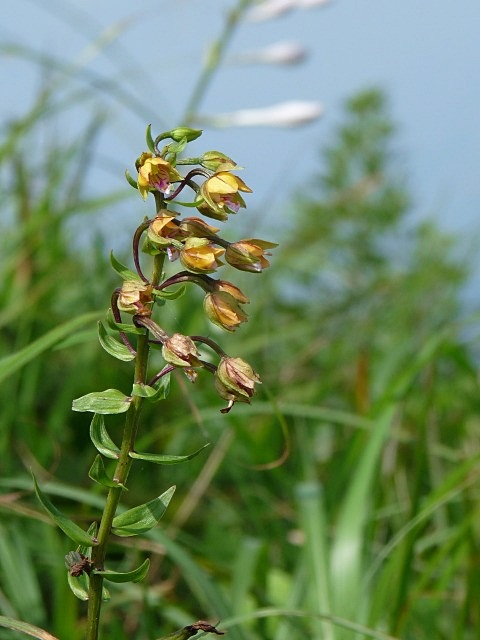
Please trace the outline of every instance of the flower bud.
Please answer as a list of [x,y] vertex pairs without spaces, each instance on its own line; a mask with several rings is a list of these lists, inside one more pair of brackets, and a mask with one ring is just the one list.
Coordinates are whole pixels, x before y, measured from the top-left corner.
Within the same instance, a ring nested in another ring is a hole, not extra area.
[[222,280],[214,280],[214,287],[215,291],[219,291],[224,292],[229,294],[238,302],[242,304],[249,303],[248,297],[235,285],[228,281]]
[[185,268],[195,273],[208,273],[213,272],[223,263],[219,260],[219,256],[223,255],[225,249],[216,247],[205,238],[196,238],[192,237],[186,239],[183,247],[180,252],[180,259]]
[[203,167],[216,172],[221,171],[228,171],[233,169],[238,168],[235,162],[230,158],[224,154],[220,152],[216,151],[207,151],[201,156],[200,163]]
[[225,259],[230,265],[240,270],[250,272],[259,272],[271,265],[265,256],[270,254],[263,250],[278,246],[277,244],[258,239],[246,239],[230,244],[225,251]]
[[128,313],[138,315],[150,315],[151,310],[151,306],[153,302],[152,291],[152,287],[138,280],[132,280],[130,281],[125,281],[122,286],[118,297],[117,304],[119,310]]
[[181,220],[179,227],[186,237],[195,237],[200,238],[214,236],[219,230],[219,228],[211,226],[202,219],[198,217],[188,217]]
[[220,396],[228,401],[228,406],[221,411],[224,413],[228,412],[236,401],[249,403],[251,398],[255,392],[255,384],[261,383],[259,376],[253,370],[249,364],[242,359],[225,356],[220,361],[215,374],[215,383],[216,389]]
[[199,359],[199,353],[193,340],[188,336],[177,333],[167,339],[163,344],[162,351],[162,355],[166,362],[178,367],[188,367],[188,368],[201,366],[201,363]]
[[185,139],[190,142],[198,138],[202,135],[202,130],[194,129],[187,127],[177,127],[168,132],[163,134],[162,138],[171,138],[176,142],[180,142]]
[[229,331],[234,331],[242,323],[248,320],[247,314],[242,310],[234,296],[227,292],[223,291],[207,293],[204,299],[204,309],[209,320],[213,323]]

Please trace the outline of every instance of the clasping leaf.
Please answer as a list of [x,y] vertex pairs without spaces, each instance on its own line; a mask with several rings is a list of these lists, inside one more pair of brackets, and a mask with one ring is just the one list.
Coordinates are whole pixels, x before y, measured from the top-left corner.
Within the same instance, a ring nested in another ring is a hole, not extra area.
[[156,525],[163,515],[172,497],[176,487],[172,486],[160,496],[149,502],[133,508],[117,516],[113,519],[112,528],[114,534],[124,537],[132,536],[144,533],[150,530]]
[[79,412],[94,412],[100,414],[117,414],[127,412],[133,397],[126,396],[117,389],[108,389],[102,392],[94,392],[73,400],[72,409]]

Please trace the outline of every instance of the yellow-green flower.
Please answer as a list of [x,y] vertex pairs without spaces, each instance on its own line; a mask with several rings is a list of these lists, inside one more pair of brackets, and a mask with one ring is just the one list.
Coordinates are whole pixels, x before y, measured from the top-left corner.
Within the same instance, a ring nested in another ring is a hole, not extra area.
[[234,331],[242,323],[247,321],[248,317],[241,307],[239,303],[232,294],[225,291],[209,292],[204,299],[204,309],[210,321],[215,324],[229,331]]
[[143,198],[146,199],[150,190],[153,189],[168,195],[170,193],[171,183],[180,181],[183,179],[181,175],[169,162],[159,157],[154,157],[149,153],[143,153],[138,162],[138,176],[137,183],[138,189]]
[[218,259],[224,253],[224,249],[216,247],[205,238],[197,238],[193,237],[186,239],[183,247],[180,252],[180,259],[185,268],[195,273],[209,273],[214,271],[223,263]]
[[219,228],[211,226],[202,219],[198,217],[186,217],[181,220],[179,227],[186,237],[195,237],[199,238],[204,237],[210,237],[216,234],[219,230]]
[[245,203],[239,192],[246,192],[250,193],[253,191],[239,177],[227,171],[220,171],[206,180],[201,187],[197,199],[198,203],[197,207],[204,215],[216,219],[225,220],[228,213],[236,213],[241,208],[245,208]]
[[165,213],[160,212],[151,222],[148,229],[147,235],[150,241],[155,244],[164,246],[171,245],[171,240],[181,235],[181,233],[178,225],[173,222],[175,220],[175,216],[168,215],[168,211],[164,209]]
[[152,294],[152,288],[151,286],[137,280],[133,280],[129,281],[125,281],[122,286],[118,298],[117,303],[119,310],[128,313],[138,315],[149,315],[151,311],[151,306],[153,301]]
[[278,244],[258,239],[244,239],[229,245],[225,252],[225,259],[230,265],[242,271],[255,272],[259,272],[271,265],[265,256],[270,254],[266,253],[264,249],[274,248]]

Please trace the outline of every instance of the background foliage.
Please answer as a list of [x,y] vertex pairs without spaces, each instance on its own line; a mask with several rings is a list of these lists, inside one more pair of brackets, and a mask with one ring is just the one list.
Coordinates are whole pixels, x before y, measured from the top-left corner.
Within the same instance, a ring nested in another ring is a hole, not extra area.
[[[105,639],[154,639],[197,618],[219,619],[233,640],[324,638],[328,640],[393,637],[420,640],[434,637],[467,640],[479,637],[478,490],[479,448],[478,389],[475,353],[459,298],[469,272],[456,241],[431,222],[413,223],[409,216],[412,198],[393,156],[395,133],[382,92],[367,90],[349,99],[340,127],[309,178],[287,206],[288,224],[281,234],[271,270],[239,283],[252,300],[249,323],[226,341],[233,356],[236,344],[262,375],[264,387],[251,406],[237,407],[227,418],[219,413],[221,402],[201,377],[193,388],[177,377],[168,401],[145,412],[138,449],[187,454],[210,441],[205,454],[182,466],[159,468],[137,464],[127,501],[137,505],[176,483],[177,492],[161,528],[134,542],[119,539],[113,559],[124,571],[139,564],[146,552],[154,561],[146,583],[115,586],[104,614]],[[83,608],[67,589],[63,556],[70,548],[34,500],[29,468],[42,478],[45,490],[81,524],[94,518],[102,504],[102,492],[85,475],[94,457],[85,415],[70,412],[72,398],[109,387],[129,389],[129,365],[115,364],[97,345],[95,319],[103,316],[116,281],[108,265],[108,245],[91,235],[79,242],[84,228],[94,226],[104,210],[130,195],[125,191],[92,197],[87,185],[103,120],[95,114],[76,140],[49,139],[32,154],[28,151],[64,107],[52,105],[46,91],[27,114],[3,126],[0,152],[2,197],[0,201],[1,334],[0,495],[0,613],[38,624],[61,638],[81,639]],[[215,331],[204,321],[201,304],[182,297],[168,314],[166,323],[183,332]]]

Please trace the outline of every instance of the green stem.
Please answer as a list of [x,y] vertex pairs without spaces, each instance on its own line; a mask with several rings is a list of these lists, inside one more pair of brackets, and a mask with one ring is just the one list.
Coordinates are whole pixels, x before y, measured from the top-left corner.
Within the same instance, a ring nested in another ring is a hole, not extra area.
[[[135,395],[126,416],[125,424],[119,458],[115,470],[114,479],[120,484],[125,485],[128,477],[132,461],[128,454],[134,449],[135,439],[138,427],[143,398]],[[120,486],[109,490],[97,537],[98,543],[92,550],[92,561],[94,569],[103,570],[108,542],[113,521],[123,489]],[[99,625],[102,600],[103,577],[93,572],[90,577],[87,629],[86,640],[98,640]],[[148,332],[138,338],[134,379],[135,383],[145,383],[147,370],[149,349],[148,340]]]
[[230,12],[227,17],[224,28],[217,40],[212,44],[208,58],[195,86],[191,95],[190,100],[186,108],[183,123],[187,126],[193,124],[199,106],[205,94],[215,72],[221,63],[227,47],[231,40],[237,26],[247,9],[253,2],[253,0],[239,0],[237,5]]
[[[132,461],[129,455],[134,448],[141,410],[144,399],[138,396],[134,396],[126,416],[119,457],[113,478],[119,483],[119,487],[111,488],[108,493],[97,536],[98,544],[92,548],[92,561],[94,569],[103,570],[112,523],[123,491],[121,485],[125,486],[127,481]],[[90,578],[86,640],[98,640],[100,616],[102,601],[103,577],[92,572]],[[149,351],[148,330],[138,337],[134,377],[134,383],[141,384],[146,384]],[[154,286],[158,285],[162,275],[164,254],[155,255],[151,282]],[[155,195],[155,202],[157,211],[164,205],[163,195]]]

